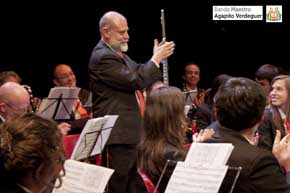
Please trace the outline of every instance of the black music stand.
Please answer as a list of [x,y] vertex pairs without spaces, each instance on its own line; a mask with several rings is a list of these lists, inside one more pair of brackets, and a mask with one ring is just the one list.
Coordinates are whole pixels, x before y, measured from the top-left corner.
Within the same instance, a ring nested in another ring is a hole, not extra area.
[[37,113],[39,116],[56,120],[62,120],[73,119],[74,117],[74,113],[72,109],[73,109],[74,103],[78,98],[78,93],[79,95],[80,88],[62,87],[54,87],[56,88],[52,88],[50,92],[48,97],[44,99],[43,100]]
[[242,166],[236,167],[229,166],[228,170],[225,177],[219,190],[219,193],[232,193],[234,189],[239,176],[242,169]]

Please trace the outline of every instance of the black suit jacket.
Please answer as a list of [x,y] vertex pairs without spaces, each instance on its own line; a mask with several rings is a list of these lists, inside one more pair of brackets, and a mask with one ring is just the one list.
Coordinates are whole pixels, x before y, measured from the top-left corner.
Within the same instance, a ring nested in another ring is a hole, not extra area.
[[132,60],[125,54],[123,58],[121,57],[107,46],[103,41],[100,41],[94,49],[91,56],[88,67],[90,88],[93,94],[93,111],[94,117],[98,117],[106,115],[119,115],[119,116],[108,140],[107,144],[138,144],[140,137],[141,117],[139,108],[135,94],[135,90],[147,87],[157,80],[160,80],[161,76],[159,68],[151,60],[144,64],[138,64]]
[[272,114],[270,109],[265,109],[264,114],[264,118],[258,129],[259,135],[259,147],[261,147],[269,150],[272,151],[272,149],[274,141],[276,134],[276,129],[277,129],[274,124],[272,117]]
[[[270,151],[266,150],[250,144],[248,141],[237,132],[220,126],[219,130],[220,138],[212,139],[207,142],[215,142],[232,143],[234,147],[233,151],[228,161],[227,165],[232,166],[241,166],[242,170],[240,175],[238,179],[233,193],[290,193],[290,187],[287,183],[285,174],[283,170],[274,156]],[[231,184],[232,180],[233,179],[225,177],[225,183],[224,187],[223,185],[220,192],[225,193],[229,192],[230,189],[229,184]],[[231,181],[228,184],[227,181]]]
[[91,97],[91,92],[85,89],[81,88],[81,89],[78,96],[83,106],[89,111],[91,111],[91,109],[90,105],[92,105],[91,102],[92,104]]
[[7,185],[7,183],[4,185],[1,184],[0,188],[0,192],[3,193],[28,193],[25,191],[20,187],[15,184],[13,185]]

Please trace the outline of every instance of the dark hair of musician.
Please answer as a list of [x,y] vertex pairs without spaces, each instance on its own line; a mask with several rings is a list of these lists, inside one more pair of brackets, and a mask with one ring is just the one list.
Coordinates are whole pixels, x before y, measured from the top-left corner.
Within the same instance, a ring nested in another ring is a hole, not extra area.
[[[139,167],[148,175],[151,180],[157,181],[168,158],[169,159],[173,159],[177,154],[184,158],[186,154],[184,146],[184,137],[186,126],[186,120],[184,110],[184,97],[182,93],[178,88],[174,87],[163,86],[152,90],[146,101],[146,105],[144,117],[144,137],[142,141],[139,145],[138,156]],[[172,153],[172,150],[174,155],[167,155],[168,153]]]
[[226,74],[221,74],[217,76],[216,76],[213,81],[211,88],[209,91],[208,96],[206,99],[206,103],[210,104],[214,103],[213,102],[214,97],[218,90],[220,86],[226,82],[227,80],[231,78],[231,76]]
[[62,165],[65,157],[62,140],[62,136],[55,122],[38,117],[37,115],[29,113],[17,118],[13,121],[1,124],[0,129],[0,180],[2,184],[0,188],[0,191],[8,187],[13,188],[19,184],[33,190],[33,187],[28,187],[31,185],[31,181],[27,182],[28,179],[33,180],[33,186],[41,187],[38,192],[42,192],[52,182],[57,178],[60,178],[59,172],[62,168]]
[[264,79],[269,81],[269,83],[271,83],[274,77],[279,75],[279,72],[276,66],[269,64],[265,64],[263,65],[257,70],[255,74],[255,78],[258,80],[262,80]]
[[16,72],[12,71],[3,71],[1,72],[0,73],[0,86],[4,84],[5,82],[9,81],[9,78],[14,78],[17,83],[21,84],[21,78]]
[[221,85],[214,99],[215,103],[217,119],[222,126],[235,130],[240,131],[247,128],[251,128],[261,120],[266,104],[266,98],[265,93],[260,85],[254,81],[246,78],[230,78],[225,84]]
[[183,68],[183,75],[187,74],[186,73],[186,70],[187,66],[194,65],[200,70],[199,62],[197,61],[188,61],[184,63]]

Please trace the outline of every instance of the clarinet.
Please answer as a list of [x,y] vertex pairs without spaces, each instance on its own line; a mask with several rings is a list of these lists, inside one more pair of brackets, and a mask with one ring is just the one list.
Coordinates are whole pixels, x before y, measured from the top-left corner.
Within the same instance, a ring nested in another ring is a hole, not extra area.
[[35,113],[33,112],[35,112],[37,107],[36,106],[34,100],[34,98],[31,87],[28,85],[22,85],[27,91],[29,95],[30,99],[30,105],[29,112]]
[[[169,85],[169,81],[168,68],[168,64],[167,59],[163,59],[165,60],[162,60],[162,72],[163,80],[164,84]],[[161,11],[161,18],[162,34],[162,38],[163,40],[166,39],[165,24],[164,10],[162,8]]]

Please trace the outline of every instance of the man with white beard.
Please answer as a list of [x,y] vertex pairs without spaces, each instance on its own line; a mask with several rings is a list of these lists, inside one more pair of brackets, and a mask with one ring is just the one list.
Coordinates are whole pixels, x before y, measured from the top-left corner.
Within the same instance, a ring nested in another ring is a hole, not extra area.
[[100,20],[99,27],[101,39],[92,52],[88,67],[90,88],[93,94],[93,113],[94,117],[100,117],[106,115],[119,115],[119,116],[108,140],[103,156],[103,164],[115,170],[113,175],[109,183],[109,193],[128,193],[135,192],[136,182],[135,184],[136,166],[136,158],[137,154],[136,147],[140,140],[141,126],[141,116],[137,100],[135,94],[135,90],[141,90],[149,86],[153,83],[161,79],[159,67],[160,62],[168,57],[173,53],[175,45],[173,42],[162,41],[160,44],[156,39],[154,42],[154,52],[152,57],[146,64],[138,64],[131,59],[124,53],[128,50],[128,44],[129,39],[128,30],[129,30],[126,18],[119,13],[111,11],[104,14]]

